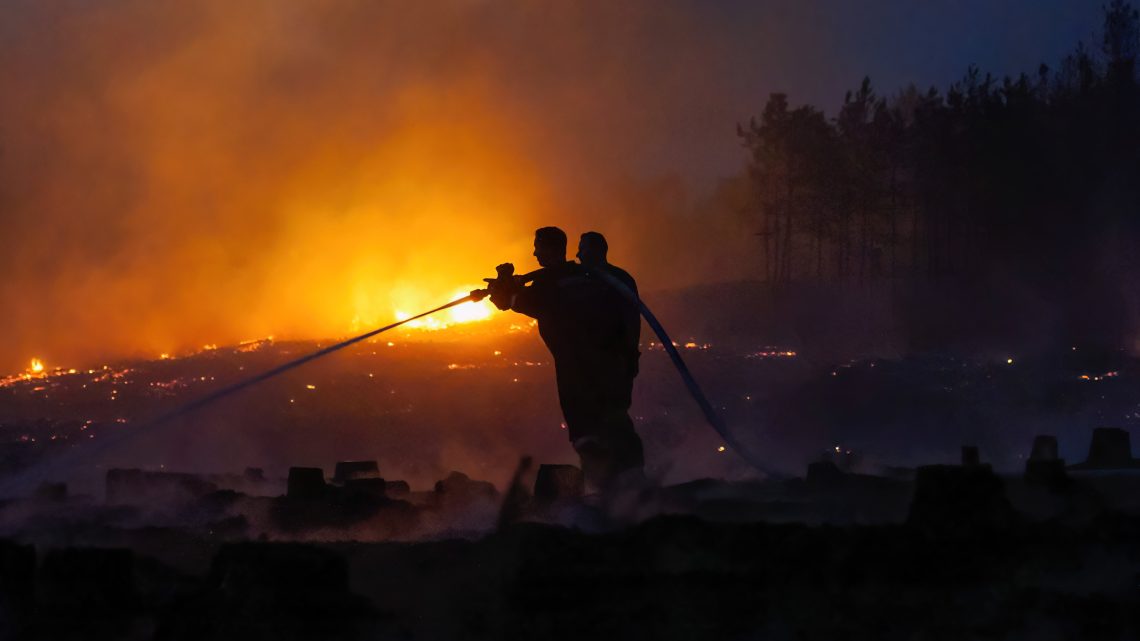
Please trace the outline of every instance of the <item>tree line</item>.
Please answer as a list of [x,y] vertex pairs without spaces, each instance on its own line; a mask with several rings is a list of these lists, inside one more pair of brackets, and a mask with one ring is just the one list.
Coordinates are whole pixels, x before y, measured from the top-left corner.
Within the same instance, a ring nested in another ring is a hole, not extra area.
[[847,94],[835,118],[811,105],[791,106],[787,94],[772,94],[760,115],[738,127],[738,135],[750,154],[747,172],[751,195],[748,213],[756,236],[758,269],[776,289],[807,281],[850,285],[882,281],[929,282],[986,280],[996,273],[1065,293],[1112,288],[1115,279],[1136,267],[1135,241],[1140,237],[1140,91],[1135,64],[1140,45],[1140,16],[1128,2],[1115,0],[1105,8],[1100,46],[1080,45],[1055,68],[1043,65],[1034,73],[998,79],[971,65],[962,79],[943,91],[910,86],[890,96],[880,96],[868,78]]

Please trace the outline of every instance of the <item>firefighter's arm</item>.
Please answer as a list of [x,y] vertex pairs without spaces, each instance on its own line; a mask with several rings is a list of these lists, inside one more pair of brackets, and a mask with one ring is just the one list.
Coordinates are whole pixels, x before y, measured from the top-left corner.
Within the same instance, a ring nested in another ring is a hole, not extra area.
[[510,309],[533,318],[538,318],[544,309],[547,307],[543,287],[529,286],[519,286],[512,295]]
[[500,310],[512,310],[537,319],[542,312],[549,306],[549,295],[548,288],[525,284],[533,279],[536,272],[521,276],[513,275],[514,269],[513,264],[505,263],[497,267],[497,277],[493,279],[484,279],[488,284],[488,291],[491,301]]

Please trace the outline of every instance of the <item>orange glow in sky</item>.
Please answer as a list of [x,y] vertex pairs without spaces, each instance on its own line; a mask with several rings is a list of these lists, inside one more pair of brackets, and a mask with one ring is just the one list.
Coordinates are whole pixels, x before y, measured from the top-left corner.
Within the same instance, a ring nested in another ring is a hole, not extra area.
[[[624,38],[601,50],[593,33],[574,26],[611,23],[578,19],[590,13],[569,3],[550,16],[545,4],[519,14],[550,33],[532,42],[529,26],[516,39],[497,28],[499,8],[481,3],[175,3],[166,11],[153,11],[149,3],[121,2],[66,11],[37,3],[24,4],[9,32],[26,36],[0,39],[0,75],[9,81],[0,104],[0,192],[5,196],[0,235],[16,239],[0,257],[6,332],[0,362],[23,370],[29,353],[50,353],[56,362],[87,363],[106,358],[191,353],[204,344],[233,345],[250,336],[276,335],[283,340],[335,338],[389,324],[397,312],[414,315],[453,300],[509,260],[523,273],[534,269],[532,234],[538,226],[559,225],[572,239],[592,228],[608,234],[613,261],[642,276],[660,264],[695,283],[704,280],[689,260],[677,260],[675,247],[697,247],[692,229],[712,230],[709,216],[690,217],[690,228],[646,224],[666,212],[682,217],[689,197],[671,181],[642,185],[629,163],[655,154],[658,123],[644,117],[644,104],[670,104],[659,80],[627,62]],[[651,34],[643,19],[689,31],[687,16],[659,12],[654,2],[634,16],[601,5],[601,13],[627,25],[613,33]],[[419,322],[424,329],[499,316],[488,303],[461,306]],[[717,234],[716,255],[727,254],[725,238],[753,242],[749,234]],[[733,116],[715,126],[734,151]],[[565,61],[582,70],[570,80],[557,73]]]

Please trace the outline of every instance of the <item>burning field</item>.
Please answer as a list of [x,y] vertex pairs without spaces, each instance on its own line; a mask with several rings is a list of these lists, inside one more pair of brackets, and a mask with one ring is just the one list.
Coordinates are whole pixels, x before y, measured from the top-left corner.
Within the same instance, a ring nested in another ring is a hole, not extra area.
[[[97,496],[105,469],[122,466],[199,473],[230,473],[257,466],[279,479],[295,465],[325,466],[337,460],[376,459],[384,473],[424,488],[456,469],[504,486],[522,455],[553,463],[574,463],[555,394],[550,357],[527,318],[509,315],[488,316],[490,309],[470,303],[350,347],[166,423],[151,427],[151,419],[335,342],[286,341],[266,338],[137,360],[69,367],[31,358],[27,369],[0,379],[0,443],[10,480],[65,452],[96,450],[77,467],[56,471],[59,481],[90,483]],[[979,445],[997,468],[1014,472],[1024,464],[1025,445],[1037,432],[1059,434],[1065,458],[1078,459],[1089,428],[1099,425],[1133,426],[1140,418],[1140,398],[1133,392],[1137,366],[1128,356],[1075,347],[1056,355],[960,357],[935,355],[834,361],[806,347],[776,347],[708,333],[675,343],[748,453],[741,459],[705,424],[658,343],[646,337],[632,414],[647,448],[650,477],[666,484],[701,478],[760,478],[800,474],[808,463],[830,453],[845,453],[847,464],[868,472],[955,459],[961,444]],[[105,437],[117,443],[107,450],[91,447]],[[669,315],[672,324],[684,326],[685,317]]]
[[[0,381],[0,488],[2,634],[97,638],[524,638],[586,634],[680,638],[802,631],[825,638],[867,623],[904,629],[1024,631],[1036,621],[1122,635],[1136,625],[1127,614],[1138,567],[1133,552],[1140,481],[1127,430],[1140,420],[1139,363],[1123,353],[1072,346],[1060,353],[837,359],[806,344],[771,345],[738,332],[680,335],[675,344],[745,452],[729,447],[703,420],[660,344],[646,331],[631,416],[645,444],[648,483],[602,494],[587,493],[560,415],[551,360],[532,323],[468,303],[443,316],[383,333],[199,408],[194,402],[337,342],[264,338],[94,365],[54,363],[38,357]],[[652,294],[671,326],[701,326],[662,294]],[[831,603],[833,617],[818,618],[820,603]],[[648,613],[648,622],[631,623],[629,612]]]
[[[145,423],[160,414],[322,347],[321,343],[264,339],[231,346],[209,345],[195,352],[79,369],[45,365],[6,377],[0,385],[2,429],[10,472],[105,436],[139,429],[127,442],[93,458],[89,474],[113,465],[209,472],[232,471],[255,465],[282,475],[290,466],[359,458],[377,459],[386,472],[419,485],[429,485],[450,470],[463,470],[504,484],[522,454],[550,462],[573,462],[553,385],[553,367],[530,321],[507,317],[480,319],[484,309],[457,308],[455,316],[425,319],[409,328],[386,333],[154,429],[151,436]],[[696,406],[677,393],[684,392],[659,345],[647,340],[636,419],[639,424],[657,424],[662,449],[691,440],[703,452],[717,454],[717,435],[701,425]],[[764,377],[796,375],[794,353],[787,350],[721,354],[710,343],[688,340],[679,346],[699,372],[714,372],[719,361],[730,360]],[[657,474],[677,480],[697,473],[720,474],[741,464],[702,454],[680,465],[662,465]],[[721,399],[726,407],[759,403],[760,392]]]
[[1108,1],[1099,15],[1064,0],[989,2],[810,2],[379,0],[0,0],[0,257],[0,640],[399,639],[1140,639],[1140,463],[1131,446],[1140,425],[1140,162],[1140,12],[1125,0]]
[[[4,633],[69,638],[81,627],[86,638],[524,638],[581,634],[732,637],[757,630],[777,636],[792,628],[828,637],[869,621],[902,629],[1022,631],[1036,623],[1120,634],[1134,628],[1126,605],[1132,597],[1138,481],[1126,430],[1098,430],[1083,466],[1065,466],[1084,459],[1088,422],[1120,414],[1119,425],[1135,421],[1137,363],[1123,357],[1050,360],[925,358],[856,360],[818,367],[805,347],[721,347],[714,337],[692,337],[678,346],[732,427],[768,466],[757,470],[719,442],[684,395],[660,345],[647,340],[634,410],[655,483],[608,496],[585,494],[557,410],[548,356],[530,325],[496,318],[438,329],[428,325],[379,336],[165,425],[148,424],[148,418],[322,346],[318,343],[265,339],[89,368],[65,368],[38,361],[0,386],[5,484],[45,481],[0,503]],[[1060,439],[1031,441],[1042,426],[1055,427]],[[826,620],[817,616],[821,601],[835,609]],[[87,451],[64,469],[51,463]],[[87,450],[102,439],[116,440],[112,448]],[[61,478],[38,478],[44,469],[64,472]]]

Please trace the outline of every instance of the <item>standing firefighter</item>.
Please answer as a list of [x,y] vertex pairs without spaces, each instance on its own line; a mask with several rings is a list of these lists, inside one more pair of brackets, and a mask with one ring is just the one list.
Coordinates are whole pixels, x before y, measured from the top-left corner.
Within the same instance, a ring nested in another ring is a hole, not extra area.
[[587,267],[566,260],[567,236],[556,227],[545,227],[535,231],[534,254],[542,269],[533,274],[531,285],[525,285],[513,277],[513,265],[505,264],[497,268],[499,275],[490,285],[491,300],[501,310],[510,309],[536,319],[540,335],[553,356],[560,402],[571,442],[581,459],[582,468],[588,482],[598,488],[605,488],[624,473],[640,474],[644,462],[641,442],[628,415],[632,378],[636,372],[636,358],[631,361],[628,310],[629,306],[613,288],[590,275]]
[[640,309],[630,299],[637,300],[637,285],[632,276],[625,270],[608,262],[608,244],[601,232],[589,231],[582,234],[580,238],[577,255],[579,262],[589,273],[601,276],[600,272],[604,272],[614,278],[626,290],[625,295],[611,286],[610,297],[607,307],[621,316],[624,327],[621,337],[623,341],[622,349],[627,359],[627,367],[629,371],[628,385],[631,396],[633,379],[637,375],[640,355],[639,347],[641,324]]

